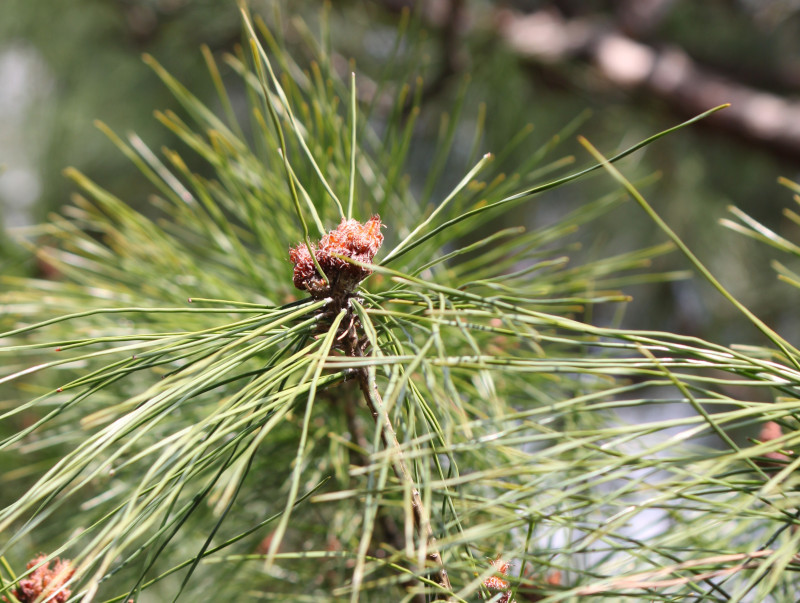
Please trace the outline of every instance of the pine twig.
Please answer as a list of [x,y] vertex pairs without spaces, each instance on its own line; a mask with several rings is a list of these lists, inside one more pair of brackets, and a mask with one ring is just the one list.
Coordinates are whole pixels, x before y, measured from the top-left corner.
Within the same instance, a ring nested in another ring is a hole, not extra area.
[[[405,546],[405,540],[391,516],[379,511],[377,517],[386,538],[396,550],[402,550]],[[344,410],[347,421],[349,431],[355,444],[360,448],[366,450],[369,445],[362,426],[358,422],[355,411],[355,407],[349,404],[344,404]],[[355,451],[356,461],[360,466],[365,467],[369,464],[366,456],[359,451]],[[416,603],[425,603],[425,599],[424,595],[420,594],[411,599]]]
[[[438,567],[438,583],[448,592],[452,591],[448,574],[439,551],[438,545],[430,523],[430,518],[417,488],[413,485],[414,481],[406,463],[390,419],[386,416],[381,429],[381,435],[385,446],[394,452],[392,459],[393,469],[400,482],[411,485],[411,501],[416,526],[423,532],[426,540],[427,554],[428,560]],[[356,368],[356,374],[360,388],[371,413],[377,425],[381,420],[379,409],[383,409],[383,402],[375,384],[371,382],[367,368]]]

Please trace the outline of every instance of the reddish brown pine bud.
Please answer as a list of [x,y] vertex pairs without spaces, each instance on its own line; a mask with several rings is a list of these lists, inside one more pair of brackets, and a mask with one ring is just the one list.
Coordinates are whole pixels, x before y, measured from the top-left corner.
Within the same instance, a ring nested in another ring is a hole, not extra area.
[[75,571],[70,562],[56,559],[53,564],[54,568],[50,569],[50,563],[45,563],[46,555],[40,555],[28,562],[27,569],[36,568],[25,578],[20,580],[18,586],[12,593],[20,603],[32,603],[40,600],[55,603],[65,603],[69,598],[72,592],[64,584],[72,578]]
[[[508,581],[498,576],[491,576],[483,581],[483,585],[491,591],[504,591],[500,598],[498,599],[498,603],[516,603],[511,598],[511,592],[510,585]],[[496,569],[498,573],[504,576],[508,572],[509,563],[499,558],[489,563]]]
[[316,269],[307,244],[301,244],[289,250],[290,259],[294,265],[293,283],[298,289],[306,290],[315,298],[343,296],[353,292],[359,283],[373,272],[367,268],[352,264],[341,258],[349,258],[364,263],[371,263],[383,241],[380,217],[375,215],[363,225],[354,219],[344,219],[336,229],[323,236],[317,245],[312,244],[311,251],[328,279],[327,284]]
[[[767,421],[761,428],[758,439],[762,442],[767,442],[782,437],[783,433],[781,426],[777,423],[773,421]],[[789,461],[790,457],[782,452],[778,451],[773,451],[765,454],[764,456],[777,462],[774,464],[779,466]]]

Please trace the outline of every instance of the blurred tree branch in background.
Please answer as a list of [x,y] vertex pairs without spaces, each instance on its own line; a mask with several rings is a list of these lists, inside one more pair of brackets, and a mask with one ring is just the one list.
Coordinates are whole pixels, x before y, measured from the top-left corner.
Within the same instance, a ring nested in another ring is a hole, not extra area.
[[639,42],[604,24],[585,19],[565,19],[551,9],[525,15],[509,11],[497,12],[498,32],[514,51],[527,60],[546,63],[552,63],[579,58],[592,65],[613,85],[650,94],[682,114],[693,114],[723,103],[730,103],[731,107],[708,121],[706,125],[718,127],[746,140],[761,145],[773,152],[789,154],[795,160],[800,159],[800,102],[787,99],[775,94],[747,86],[712,71],[699,64],[680,48],[674,47],[659,50]]
[[[456,74],[466,63],[458,39],[488,29],[523,61],[567,79],[572,88],[586,86],[588,81],[597,89],[611,86],[644,95],[645,101],[662,103],[681,116],[692,115],[723,103],[731,103],[730,109],[716,115],[704,125],[718,129],[794,162],[800,161],[800,102],[770,89],[796,89],[800,78],[800,67],[761,75],[770,90],[752,86],[695,59],[677,43],[655,44],[645,42],[677,2],[673,0],[618,1],[610,3],[612,10],[593,13],[587,5],[565,1],[515,4],[543,6],[525,13],[511,3],[499,3],[484,14],[463,5],[462,0],[437,0],[421,3],[410,0],[384,0],[383,5],[393,13],[405,9],[420,10],[427,24],[441,31],[443,66],[425,92],[430,94],[440,91],[445,80]],[[593,70],[591,79],[584,73],[567,73],[566,63],[578,64]]]

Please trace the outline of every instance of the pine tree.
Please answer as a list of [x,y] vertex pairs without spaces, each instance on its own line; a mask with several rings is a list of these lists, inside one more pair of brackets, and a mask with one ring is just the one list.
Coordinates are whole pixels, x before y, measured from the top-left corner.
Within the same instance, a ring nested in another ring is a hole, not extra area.
[[[613,163],[716,110],[656,135],[607,160],[586,141],[585,169],[550,155],[580,124],[578,120],[536,148],[527,131],[508,146],[531,145],[530,159],[506,175],[502,149],[484,155],[478,130],[464,175],[448,194],[435,198],[436,184],[452,162],[453,130],[444,130],[426,184],[403,178],[420,101],[419,88],[394,89],[380,81],[371,103],[359,99],[356,73],[341,80],[325,43],[307,67],[294,59],[275,32],[243,9],[247,46],[223,62],[240,77],[250,112],[237,114],[211,52],[204,52],[219,98],[219,115],[204,105],[151,57],[145,59],[185,108],[184,114],[156,113],[186,148],[156,153],[134,134],[123,139],[102,123],[98,126],[154,187],[148,208],[139,211],[72,168],[66,172],[81,191],[61,215],[29,233],[28,245],[59,278],[50,280],[6,278],[1,320],[3,469],[0,518],[1,594],[10,602],[45,596],[64,601],[193,600],[564,601],[585,597],[640,598],[650,601],[794,600],[797,535],[793,479],[800,353],[726,292]],[[767,337],[764,347],[728,347],[677,334],[602,326],[591,320],[593,308],[625,304],[620,284],[683,276],[642,272],[652,258],[676,248]],[[631,199],[652,216],[670,240],[654,247],[571,266],[572,232]],[[604,169],[621,187],[532,232],[518,226],[490,229],[548,191]],[[383,133],[373,129],[380,94],[394,102]],[[755,237],[778,240],[741,216]],[[398,33],[413,39],[413,26]]]

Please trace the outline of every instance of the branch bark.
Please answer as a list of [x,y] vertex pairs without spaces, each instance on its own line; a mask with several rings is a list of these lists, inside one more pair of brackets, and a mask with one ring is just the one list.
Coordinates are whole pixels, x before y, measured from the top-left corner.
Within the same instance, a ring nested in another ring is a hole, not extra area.
[[[720,130],[789,160],[800,161],[800,101],[739,83],[699,64],[679,47],[658,48],[636,41],[611,24],[592,17],[565,18],[557,11],[547,9],[525,14],[508,9],[497,9],[487,18],[458,6],[457,28],[448,18],[452,0],[432,0],[421,4],[421,17],[432,27],[437,28],[448,41],[448,56],[456,56],[458,52],[452,32],[457,29],[462,39],[479,29],[491,28],[495,35],[522,60],[554,68],[563,62],[580,60],[592,65],[605,80],[618,88],[640,93],[663,102],[681,116],[698,114],[715,106],[730,103],[731,107],[703,121],[703,125]],[[620,25],[632,31],[646,29],[649,22],[661,18],[669,6],[670,0],[641,0],[643,14],[630,15],[634,21],[622,19]],[[415,0],[382,0],[388,10],[415,5]]]
[[[379,510],[377,517],[384,535],[390,544],[398,551],[403,550],[405,546],[405,538],[398,528],[393,518],[388,514]],[[355,444],[361,449],[366,450],[369,448],[369,443],[362,427],[359,423],[354,406],[349,403],[350,401],[346,400],[344,405],[344,410],[347,419],[348,429]],[[369,463],[368,458],[363,454],[359,452],[354,452],[358,466],[366,467]],[[420,593],[412,599],[415,603],[425,603],[425,595]]]
[[416,527],[420,531],[426,542],[426,558],[437,567],[438,582],[442,588],[448,592],[452,591],[450,580],[439,551],[438,545],[430,522],[430,518],[419,491],[414,485],[414,479],[405,461],[402,450],[391,422],[383,412],[383,403],[380,395],[366,368],[360,368],[356,371],[360,388],[371,413],[381,431],[381,436],[386,448],[393,452],[392,461],[394,473],[401,482],[410,486],[412,507]]
[[[612,592],[620,590],[652,589],[665,588],[681,585],[700,580],[705,580],[711,577],[723,576],[758,567],[759,563],[753,560],[764,558],[776,554],[775,550],[765,549],[749,553],[717,555],[705,558],[692,560],[651,571],[627,576],[623,576],[609,582],[586,586],[575,593],[579,596],[586,596]],[[733,561],[742,562],[729,567],[723,567],[702,572],[685,577],[666,579],[657,579],[677,572],[705,566],[723,565]],[[795,555],[795,562],[799,556]]]
[[700,66],[678,47],[659,50],[639,42],[593,20],[581,18],[566,20],[555,12],[541,11],[525,15],[506,10],[498,11],[496,21],[498,34],[513,51],[523,59],[551,64],[581,57],[592,64],[606,80],[624,89],[646,92],[664,101],[682,114],[698,114],[714,106],[730,103],[730,108],[717,114],[708,120],[709,124],[798,160],[800,156],[800,103],[732,81]]

